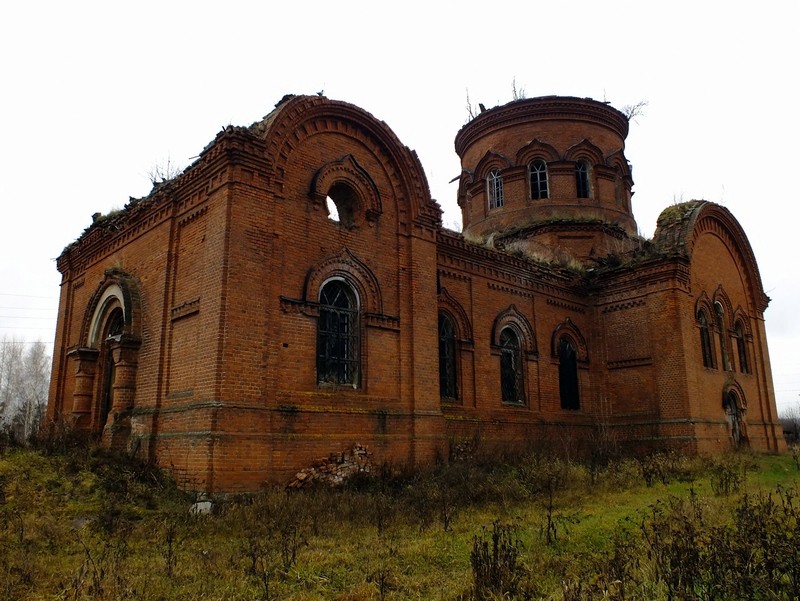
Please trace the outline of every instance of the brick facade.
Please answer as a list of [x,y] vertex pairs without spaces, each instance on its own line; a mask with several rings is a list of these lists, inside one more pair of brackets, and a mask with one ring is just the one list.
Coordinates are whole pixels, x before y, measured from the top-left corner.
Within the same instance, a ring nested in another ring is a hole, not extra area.
[[[463,166],[458,195],[465,233],[445,231],[418,158],[381,122],[355,106],[321,97],[287,96],[260,123],[223,129],[184,173],[113,214],[101,216],[57,260],[63,276],[48,417],[65,419],[111,446],[156,459],[187,487],[214,492],[254,490],[265,481],[288,481],[300,468],[359,443],[367,447],[374,460],[420,466],[447,457],[454,444],[472,440],[482,445],[522,448],[541,446],[582,453],[601,435],[635,451],[666,446],[711,453],[738,444],[766,451],[782,450],[763,321],[767,301],[753,254],[742,228],[725,208],[698,200],[664,210],[653,240],[639,240],[631,208],[632,174],[623,152],[628,120],[616,110],[593,100],[549,97],[517,101],[482,113],[458,132],[455,145]],[[530,181],[533,162],[543,170],[535,190]]]

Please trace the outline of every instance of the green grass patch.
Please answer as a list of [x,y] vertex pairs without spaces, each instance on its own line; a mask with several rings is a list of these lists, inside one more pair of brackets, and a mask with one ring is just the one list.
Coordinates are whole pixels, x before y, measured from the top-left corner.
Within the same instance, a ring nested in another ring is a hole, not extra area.
[[96,449],[79,447],[48,454],[33,450],[7,449],[0,456],[0,598],[39,599],[271,599],[304,600],[426,599],[449,601],[476,599],[793,599],[800,597],[800,536],[797,468],[791,456],[736,454],[713,458],[688,458],[670,454],[589,465],[533,455],[499,464],[477,461],[453,463],[426,474],[384,477],[339,490],[286,491],[272,486],[255,495],[216,500],[212,515],[191,515],[192,500],[157,470]]

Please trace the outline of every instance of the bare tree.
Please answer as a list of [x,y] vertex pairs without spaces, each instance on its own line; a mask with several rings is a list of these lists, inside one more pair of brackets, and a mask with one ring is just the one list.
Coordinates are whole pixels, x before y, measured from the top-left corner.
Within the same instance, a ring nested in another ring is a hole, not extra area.
[[181,175],[184,169],[176,163],[168,156],[166,160],[156,164],[148,172],[148,177],[154,187],[155,186],[172,180]]
[[42,422],[46,406],[50,379],[50,358],[47,353],[45,344],[40,341],[28,345],[22,340],[4,337],[0,342],[0,427],[10,432],[17,440],[26,441],[37,433]]
[[641,100],[636,103],[632,105],[626,105],[621,108],[621,112],[626,116],[629,121],[635,121],[637,116],[644,116],[644,111],[648,104],[648,100]]
[[516,80],[515,76],[512,80],[512,90],[513,100],[521,100],[526,98],[525,88],[517,88],[516,84]]

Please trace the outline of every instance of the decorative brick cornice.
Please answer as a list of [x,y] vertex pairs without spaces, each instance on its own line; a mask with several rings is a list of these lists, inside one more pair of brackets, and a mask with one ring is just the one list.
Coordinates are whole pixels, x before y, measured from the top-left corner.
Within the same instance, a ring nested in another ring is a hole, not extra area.
[[493,131],[535,121],[556,119],[574,122],[587,122],[605,126],[624,139],[628,135],[629,123],[624,114],[605,103],[586,98],[547,96],[535,98],[518,100],[483,112],[464,126],[458,133],[455,140],[455,150],[461,157],[466,149],[479,138]]

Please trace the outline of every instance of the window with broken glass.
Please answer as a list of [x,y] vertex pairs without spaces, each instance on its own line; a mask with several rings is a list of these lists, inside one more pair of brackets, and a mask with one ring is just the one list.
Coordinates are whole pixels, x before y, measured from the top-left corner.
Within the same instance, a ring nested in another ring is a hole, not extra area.
[[489,209],[492,209],[502,207],[504,203],[504,197],[503,180],[498,169],[497,171],[496,169],[491,171],[487,177],[487,188]]
[[580,161],[576,163],[576,174],[577,196],[579,198],[590,198],[590,193],[589,170],[588,164],[584,161]]
[[523,373],[522,350],[519,337],[516,331],[510,327],[505,327],[500,334],[500,362],[502,399],[503,403],[523,404],[525,400],[523,382]]
[[546,163],[540,159],[536,159],[531,163],[529,168],[530,174],[531,199],[548,199],[548,187]]
[[357,386],[359,375],[359,335],[357,298],[353,291],[343,280],[332,280],[325,284],[320,293],[317,351],[317,375],[318,383]]

